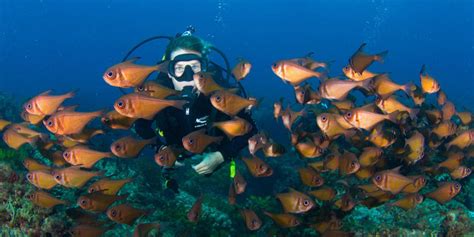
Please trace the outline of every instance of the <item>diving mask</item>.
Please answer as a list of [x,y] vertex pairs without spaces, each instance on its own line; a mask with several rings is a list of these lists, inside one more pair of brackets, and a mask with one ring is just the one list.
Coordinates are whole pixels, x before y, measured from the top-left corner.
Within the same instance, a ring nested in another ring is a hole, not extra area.
[[184,54],[176,56],[173,60],[170,61],[168,70],[171,76],[172,76],[178,81],[192,81],[194,73],[197,73],[201,71],[205,71],[207,64],[203,58],[198,55],[194,54]]

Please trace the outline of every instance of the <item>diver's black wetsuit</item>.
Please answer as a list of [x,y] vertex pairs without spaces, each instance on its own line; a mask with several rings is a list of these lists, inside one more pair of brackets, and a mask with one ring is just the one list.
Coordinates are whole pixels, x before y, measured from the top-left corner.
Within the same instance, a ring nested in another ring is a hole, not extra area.
[[[252,120],[250,112],[242,110],[237,116],[246,120],[252,124],[252,130],[245,135],[236,137],[230,141],[223,132],[216,128],[209,128],[212,122],[216,122],[230,120],[231,117],[215,109],[210,102],[210,96],[206,96],[199,94],[196,98],[186,105],[182,111],[173,107],[169,107],[163,110],[156,115],[154,120],[145,120],[141,119],[136,121],[135,126],[135,130],[141,138],[148,139],[158,135],[153,128],[153,122],[156,122],[156,127],[163,132],[163,137],[159,137],[157,143],[158,147],[161,145],[176,145],[182,148],[182,137],[193,131],[198,130],[203,128],[207,130],[209,135],[218,136],[225,136],[224,140],[219,144],[211,144],[207,150],[212,152],[217,151],[221,152],[225,160],[229,160],[238,155],[241,150],[248,145],[247,140],[257,132],[256,123]],[[159,84],[173,88],[171,80],[165,74],[158,79]],[[219,84],[223,84],[222,81],[216,80]],[[221,75],[219,72],[214,75]]]

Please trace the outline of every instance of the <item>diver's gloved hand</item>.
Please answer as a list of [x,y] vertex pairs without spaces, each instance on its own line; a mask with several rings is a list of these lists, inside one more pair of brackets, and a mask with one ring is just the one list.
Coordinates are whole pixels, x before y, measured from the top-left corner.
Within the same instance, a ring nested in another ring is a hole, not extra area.
[[222,154],[222,153],[217,151],[217,152],[204,153],[204,154],[198,156],[202,157],[202,161],[198,164],[191,167],[197,172],[197,173],[203,175],[212,173],[218,166],[224,162],[224,158]]

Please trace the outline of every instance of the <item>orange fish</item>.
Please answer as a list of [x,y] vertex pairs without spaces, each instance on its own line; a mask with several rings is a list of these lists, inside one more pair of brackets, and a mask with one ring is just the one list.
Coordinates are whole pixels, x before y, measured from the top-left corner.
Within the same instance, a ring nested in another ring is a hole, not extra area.
[[63,147],[64,148],[70,148],[81,144],[80,142],[74,141],[69,138],[69,136],[61,135],[56,135],[57,140],[57,144]]
[[28,196],[30,201],[36,205],[43,208],[50,208],[54,207],[58,205],[66,205],[67,203],[66,201],[60,200],[46,192],[42,191],[35,191]]
[[318,187],[323,185],[324,183],[324,179],[313,169],[309,167],[304,167],[306,168],[302,168],[298,169],[299,175],[301,180],[304,185],[311,187]]
[[273,169],[267,164],[262,160],[256,156],[249,157],[251,158],[242,157],[242,159],[246,165],[250,173],[255,177],[267,177],[272,175],[273,173]]
[[54,114],[47,119],[42,122],[48,130],[52,133],[59,135],[68,135],[80,133],[89,122],[95,118],[101,116],[103,113],[103,111],[87,112],[76,112],[62,111]]
[[41,122],[42,122],[46,115],[34,115],[27,113],[29,112],[23,111],[22,111],[20,115],[21,117],[24,121],[29,123],[33,125],[37,125]]
[[62,153],[64,152],[60,150],[58,150],[54,152],[47,152],[44,156],[48,158],[55,166],[59,167],[63,166],[68,163],[64,160]]
[[443,161],[438,164],[438,168],[446,168],[450,171],[452,171],[456,169],[460,166],[462,161],[464,157],[464,154],[461,152],[451,152],[447,155],[447,159]]
[[352,125],[357,128],[362,129],[369,131],[376,125],[381,122],[385,120],[387,120],[391,121],[395,123],[397,122],[398,112],[398,111],[394,112],[390,114],[384,115],[367,111],[361,108],[355,108],[345,113],[344,117],[348,123]]
[[112,157],[114,155],[110,152],[103,152],[90,149],[86,146],[82,145],[77,145],[67,149],[63,153],[64,160],[66,160],[69,164],[85,168],[90,168],[94,166],[94,164],[103,159],[108,157]]
[[180,94],[180,92],[170,88],[164,86],[154,81],[147,81],[142,84],[136,87],[135,86],[134,92],[138,93],[142,93],[148,96],[160,99],[164,99],[172,95],[176,95]]
[[235,65],[232,71],[232,73],[236,80],[239,81],[243,79],[249,74],[252,67],[252,65],[249,61],[244,59],[240,59],[238,64]]
[[357,187],[363,190],[367,193],[370,193],[381,190],[374,184],[366,184],[364,185],[360,185]]
[[69,230],[69,233],[74,237],[83,237],[98,236],[102,236],[105,232],[109,230],[108,228],[104,228],[96,226],[90,225],[81,224],[73,227]]
[[95,212],[104,212],[113,203],[117,201],[126,199],[128,196],[128,194],[124,195],[116,196],[118,195],[109,195],[102,193],[104,192],[97,191],[99,192],[95,192],[83,195],[78,198],[77,204],[84,210]]
[[265,157],[277,157],[281,156],[286,153],[286,149],[283,145],[270,141],[270,142],[264,145],[263,150]]
[[236,194],[241,194],[245,191],[247,184],[247,183],[244,178],[236,168],[236,172],[235,175],[233,179],[233,184],[235,191]]
[[188,210],[187,216],[188,220],[192,222],[197,222],[199,219],[200,213],[201,213],[203,198],[202,194],[195,202],[189,211]]
[[349,66],[345,66],[342,70],[345,76],[354,81],[363,81],[374,77],[379,75],[379,74],[371,72],[367,70],[365,70],[361,73],[357,73],[348,65]]
[[413,181],[413,182],[402,189],[402,192],[407,193],[417,193],[425,186],[427,181],[425,176],[408,176],[409,179],[410,177]]
[[279,214],[275,213],[271,213],[266,211],[264,211],[264,214],[268,216],[277,224],[281,227],[284,228],[288,228],[295,227],[301,224],[301,221],[294,215],[286,213]]
[[287,60],[290,61],[309,69],[314,70],[318,68],[323,68],[328,69],[329,65],[329,62],[321,62],[315,61],[311,56],[315,53],[311,52],[309,53],[303,57],[295,58]]
[[413,180],[400,174],[399,173],[397,169],[393,169],[391,170],[387,170],[376,173],[373,177],[372,180],[373,183],[382,190],[391,192],[393,194],[397,194],[403,190],[406,186],[414,182],[413,181]]
[[446,144],[446,148],[448,149],[453,146],[455,146],[461,149],[464,149],[472,145],[474,145],[474,129],[470,129],[463,132],[454,138],[448,143]]
[[215,91],[224,90],[225,88],[219,85],[213,78],[213,74],[209,72],[199,72],[194,74],[193,79],[195,83],[197,89],[206,96],[208,96]]
[[307,84],[303,86],[295,86],[294,89],[295,89],[295,93],[296,101],[301,104],[319,104],[321,101],[321,97],[318,91],[313,91],[311,88],[310,84]]
[[316,121],[318,126],[325,135],[331,139],[335,139],[341,135],[348,135],[348,129],[352,127],[352,125],[345,120],[343,116],[337,114],[327,113],[322,113],[317,116]]
[[463,186],[457,182],[440,182],[438,188],[431,192],[426,194],[426,197],[436,200],[439,204],[444,204],[448,202],[453,198],[461,191],[461,187]]
[[323,162],[324,169],[327,169],[333,171],[339,169],[340,165],[340,160],[341,154],[340,154],[337,152],[333,152],[325,157],[325,159]]
[[268,138],[266,134],[262,132],[259,132],[248,139],[248,147],[250,154],[254,155],[257,151],[265,147],[265,145],[269,142]]
[[390,146],[395,142],[397,138],[397,134],[395,130],[391,129],[386,129],[381,122],[380,124],[376,125],[374,129],[371,132],[368,138],[368,142],[369,141],[376,146],[380,148],[385,148]]
[[363,180],[371,178],[374,174],[375,172],[375,168],[373,167],[362,167],[358,169],[357,172],[354,173],[356,177],[360,180]]
[[334,204],[336,207],[342,211],[347,212],[351,210],[355,207],[356,203],[352,197],[350,195],[346,194],[345,195],[340,198],[342,199],[337,200]]
[[376,76],[372,81],[372,85],[371,85],[375,93],[379,95],[380,97],[385,98],[389,97],[391,95],[397,91],[400,90],[404,91],[407,95],[410,95],[413,89],[415,89],[414,84],[410,82],[404,85],[401,85],[397,84],[390,79],[388,74],[383,74]]
[[30,158],[26,158],[23,160],[23,164],[25,168],[29,171],[36,171],[41,170],[48,171],[52,168],[46,165],[42,164],[35,160]]
[[23,106],[25,110],[28,114],[41,116],[44,115],[51,115],[56,112],[59,106],[67,99],[71,98],[75,96],[75,92],[71,92],[61,95],[57,95],[55,96],[48,94],[52,91],[50,90],[42,93],[34,97],[27,102]]
[[260,219],[254,211],[250,209],[241,209],[240,212],[243,218],[248,229],[252,231],[258,230],[262,225],[262,221]]
[[115,87],[125,88],[136,87],[142,84],[147,77],[153,72],[158,71],[164,71],[164,69],[167,69],[168,65],[167,63],[163,63],[151,66],[147,66],[134,64],[135,61],[140,58],[136,57],[115,65],[107,69],[103,76],[104,81],[108,84]]
[[112,180],[108,178],[104,178],[97,181],[90,185],[88,189],[88,193],[101,192],[102,194],[111,195],[116,195],[119,191],[125,184],[130,183],[133,179],[131,178]]
[[68,136],[68,140],[69,139],[73,141],[78,142],[83,144],[88,143],[90,139],[100,134],[104,134],[104,131],[100,129],[95,129],[87,128],[87,127],[83,129],[81,133],[76,134],[72,134]]
[[353,101],[346,99],[348,100],[336,101],[331,101],[331,104],[335,106],[338,110],[342,111],[346,111],[351,109],[355,106]]
[[345,100],[350,91],[357,87],[362,88],[368,90],[368,87],[372,80],[357,81],[343,80],[336,78],[330,78],[321,83],[319,87],[319,93],[321,96],[323,98],[331,100]]
[[459,166],[459,167],[452,171],[450,174],[453,179],[462,179],[470,175],[472,171],[470,168],[463,166]]
[[102,176],[104,172],[102,171],[96,171],[98,172],[81,170],[79,167],[75,166],[65,168],[52,171],[52,174],[56,182],[60,184],[65,187],[72,188],[81,188],[88,181],[92,178],[100,176]]
[[246,99],[226,90],[221,90],[213,93],[210,99],[212,105],[218,110],[232,117],[238,114],[243,108],[250,109],[258,104],[257,100],[253,98]]
[[111,150],[114,155],[120,158],[133,158],[137,157],[147,144],[148,145],[154,143],[156,140],[156,138],[146,139],[147,140],[136,139],[130,136],[126,136],[126,137],[121,138],[112,143],[110,147]]
[[136,226],[134,231],[132,237],[147,237],[152,230],[155,229],[157,232],[158,233],[161,227],[162,226],[158,223],[141,223]]
[[253,129],[252,124],[250,124],[247,120],[240,118],[236,116],[230,120],[226,121],[219,122],[215,122],[210,126],[214,127],[218,128],[226,134],[229,139],[230,140],[231,140],[235,137],[240,136],[242,136],[248,133]]
[[315,204],[311,199],[310,197],[305,194],[298,191],[292,188],[289,188],[290,192],[286,193],[280,193],[276,195],[277,199],[280,201],[285,212],[290,213],[304,213],[308,211],[313,208]]
[[321,234],[322,234],[328,231],[334,230],[338,230],[342,228],[342,221],[333,216],[332,215],[331,219],[320,222],[313,224],[310,225],[310,226]]
[[344,152],[344,154],[340,157],[339,162],[339,172],[341,176],[344,176],[352,174],[356,172],[360,169],[360,164],[358,161],[357,157],[353,153],[349,152]]
[[419,111],[419,109],[410,108],[406,106],[402,103],[397,100],[394,95],[392,95],[384,99],[380,97],[376,99],[376,103],[377,107],[385,113],[388,114],[398,111],[402,112],[403,111],[407,112],[409,115],[411,119],[415,119]]
[[293,123],[295,122],[298,117],[303,116],[306,114],[305,108],[299,111],[294,111],[289,107],[291,106],[287,106],[285,110],[281,112],[281,115],[282,121],[285,127],[286,128],[291,131]]
[[116,100],[114,104],[114,109],[119,113],[124,116],[132,118],[141,118],[149,120],[152,120],[158,112],[168,107],[173,107],[182,110],[184,105],[189,102],[185,100],[174,100],[160,99],[141,94],[135,93],[131,93],[123,96]]
[[336,191],[334,189],[327,186],[324,186],[318,189],[314,190],[313,190],[309,192],[308,193],[313,196],[317,199],[321,201],[329,201],[333,199],[336,195]]
[[0,119],[0,131],[1,131],[9,125],[12,123],[9,121],[5,121],[7,120]]
[[439,110],[434,109],[432,110],[425,110],[424,112],[432,124],[437,124],[442,121],[442,112]]
[[413,193],[405,196],[402,198],[392,203],[388,204],[390,206],[396,206],[401,208],[407,211],[414,208],[419,204],[423,202],[423,196],[417,193]]
[[432,129],[432,133],[436,135],[440,138],[444,138],[455,134],[457,127],[455,123],[449,120],[442,122]]
[[409,153],[405,156],[405,160],[410,164],[414,164],[424,157],[424,151],[425,141],[424,136],[419,132],[415,130],[415,131],[411,137],[405,140],[406,147],[407,145],[409,149]]
[[28,137],[19,133],[14,129],[12,127],[8,127],[3,133],[3,139],[6,144],[11,148],[17,150],[23,145],[27,143],[33,146],[37,142],[38,138],[39,137]]
[[133,124],[138,118],[130,118],[120,114],[116,110],[112,110],[106,114],[101,117],[101,122],[112,129],[121,129],[125,130],[130,129]]
[[295,146],[296,151],[303,157],[306,158],[315,158],[319,157],[324,154],[325,149],[315,144],[314,143],[311,139],[307,138],[304,141],[298,142]]
[[[457,112],[456,114],[459,118],[461,121],[463,125],[469,125],[472,121],[472,114],[470,112],[466,111],[464,112]],[[1,131],[1,127],[0,125],[0,129]]]
[[409,93],[409,95],[412,99],[415,105],[417,106],[421,106],[425,100],[426,99],[425,95],[422,91],[421,88],[415,85],[414,85]]
[[438,105],[443,106],[447,101],[447,97],[445,93],[443,92],[445,91],[439,90],[437,94],[437,101]]
[[444,105],[441,110],[442,114],[442,117],[443,121],[449,120],[456,114],[456,110],[455,107],[453,103],[449,101],[447,101]]
[[384,59],[388,53],[388,51],[387,50],[376,54],[371,55],[364,52],[363,51],[367,43],[363,43],[354,54],[353,54],[349,60],[349,65],[356,73],[361,74],[375,61],[377,61],[383,63]]
[[426,69],[425,65],[423,65],[420,72],[420,76],[421,86],[423,93],[426,93],[430,94],[438,92],[440,90],[440,86],[436,79],[435,79],[426,73]]
[[278,121],[278,119],[281,115],[282,109],[283,97],[281,97],[279,101],[278,101],[273,104],[273,114],[276,121]]
[[178,150],[171,146],[162,146],[157,152],[154,157],[156,163],[161,166],[166,167],[172,167],[175,163],[179,154]]
[[29,128],[28,125],[15,123],[16,124],[12,124],[8,127],[14,129],[16,132],[26,137],[30,138],[34,137],[38,137],[42,139],[42,140],[46,140],[48,137],[48,135],[46,134],[41,133]]
[[188,151],[194,153],[202,153],[209,145],[213,143],[217,143],[220,144],[220,143],[223,139],[222,135],[218,137],[210,136],[205,133],[206,129],[200,129],[195,131],[188,134],[182,138],[182,143],[184,148]]
[[381,148],[377,147],[365,147],[359,157],[359,164],[363,167],[367,167],[375,165],[379,160],[380,159],[383,152],[383,151]]
[[50,174],[49,171],[42,170],[38,170],[36,171],[32,171],[27,173],[26,177],[28,181],[36,187],[42,189],[50,190],[58,184],[55,180],[53,175]]
[[147,211],[141,210],[133,207],[127,204],[121,204],[116,206],[112,207],[107,210],[107,215],[109,219],[117,223],[124,224],[126,224],[130,226],[133,224],[136,219],[144,215],[147,215]]
[[273,64],[272,67],[273,72],[285,82],[292,84],[293,86],[298,85],[304,81],[312,77],[324,78],[326,74],[321,72],[314,71],[289,60],[282,60]]

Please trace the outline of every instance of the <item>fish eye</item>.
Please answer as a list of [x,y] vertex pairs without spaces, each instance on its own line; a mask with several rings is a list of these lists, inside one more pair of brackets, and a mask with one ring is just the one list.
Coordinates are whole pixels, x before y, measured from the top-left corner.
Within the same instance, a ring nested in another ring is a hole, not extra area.
[[118,214],[117,213],[116,210],[112,210],[111,212],[111,216],[114,217]]
[[216,101],[219,102],[221,101],[221,96],[216,96]]
[[375,176],[375,180],[380,182],[382,178],[380,175],[376,175],[378,176]]
[[110,119],[108,118],[103,118],[103,122],[107,124],[111,123],[110,122]]
[[69,156],[69,152],[64,152],[63,154],[64,158],[68,158]]
[[253,226],[256,226],[258,223],[258,221],[254,219],[251,221],[251,225]]
[[352,161],[350,165],[352,166],[350,167],[355,167],[356,165],[355,161]]
[[310,204],[309,200],[304,200],[303,203],[304,206],[309,206]]
[[321,116],[321,118],[322,122],[326,122],[327,121],[327,117],[325,115]]
[[417,195],[416,198],[417,201],[420,202],[422,201],[422,196],[421,195]]
[[460,189],[461,187],[459,183],[456,183],[455,185],[455,189]]
[[48,125],[49,127],[53,126],[53,123],[50,119],[47,123],[47,127]]
[[32,108],[32,104],[28,103],[30,104],[27,104],[27,108],[30,109]]
[[84,205],[86,205],[87,202],[84,198],[82,201],[81,199],[81,204]]
[[61,176],[60,175],[56,175],[55,178],[55,179],[60,180],[61,178]]
[[161,161],[164,161],[164,156],[160,155],[162,156],[160,156],[157,158]]
[[351,118],[352,117],[352,113],[351,112],[347,112],[346,115],[347,118]]
[[113,71],[109,71],[107,74],[108,77],[111,78],[114,76],[114,72]]
[[194,140],[193,139],[189,139],[188,142],[189,144],[193,144],[194,142]]
[[124,106],[124,102],[121,100],[117,102],[117,104],[119,108],[123,108]]
[[27,179],[32,179],[32,174],[27,174]]
[[277,68],[277,63],[275,63],[271,66],[275,68],[276,66]]
[[89,193],[92,193],[96,190],[94,188],[90,188]]
[[144,87],[142,86],[138,86],[137,89],[139,91],[144,91]]
[[116,150],[119,151],[121,150],[121,145],[120,144],[116,144],[115,147]]

